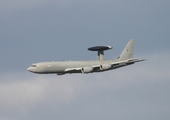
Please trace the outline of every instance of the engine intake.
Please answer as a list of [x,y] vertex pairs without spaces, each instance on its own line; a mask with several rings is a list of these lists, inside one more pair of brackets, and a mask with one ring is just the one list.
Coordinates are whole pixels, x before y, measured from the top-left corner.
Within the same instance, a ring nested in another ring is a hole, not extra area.
[[104,65],[100,65],[100,70],[107,70],[111,68],[111,64],[102,64]]
[[85,67],[81,69],[81,72],[84,73],[89,73],[93,71],[93,68],[91,67]]

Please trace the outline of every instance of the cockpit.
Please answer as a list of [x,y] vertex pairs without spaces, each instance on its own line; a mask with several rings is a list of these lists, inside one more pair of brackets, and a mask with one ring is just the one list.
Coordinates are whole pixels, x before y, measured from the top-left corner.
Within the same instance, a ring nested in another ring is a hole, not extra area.
[[36,67],[36,65],[34,64],[32,65],[30,66],[32,67]]

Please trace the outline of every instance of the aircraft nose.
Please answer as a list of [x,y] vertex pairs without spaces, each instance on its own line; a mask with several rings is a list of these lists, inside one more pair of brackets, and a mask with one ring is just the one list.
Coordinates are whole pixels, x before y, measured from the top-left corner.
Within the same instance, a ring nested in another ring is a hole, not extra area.
[[27,70],[31,72],[36,73],[36,68],[35,68],[31,66],[32,67],[28,67]]
[[28,67],[27,70],[31,72],[31,67]]

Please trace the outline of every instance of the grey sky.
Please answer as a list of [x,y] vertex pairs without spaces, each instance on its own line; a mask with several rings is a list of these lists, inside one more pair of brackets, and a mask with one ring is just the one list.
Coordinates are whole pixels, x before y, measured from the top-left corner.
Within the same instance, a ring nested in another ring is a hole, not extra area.
[[[168,112],[170,105],[169,87],[170,83],[170,64],[168,63],[170,60],[169,54],[170,50],[170,22],[170,9],[169,7],[170,1],[166,0],[149,0],[151,1],[144,0],[140,1],[132,0],[127,1],[123,0],[106,1],[98,0],[88,0],[84,1],[72,0],[28,0],[14,0],[16,1],[8,0],[4,1],[0,0],[0,63],[1,67],[0,72],[0,119],[9,120],[38,119],[55,119],[66,120],[64,119],[76,120],[80,119],[84,120],[88,120],[96,119],[101,120],[105,119],[130,120],[142,120],[146,119],[151,120],[161,120],[159,119],[169,120],[170,116]],[[42,61],[67,60],[81,60],[96,59],[96,53],[87,51],[87,48],[96,45],[109,45],[113,46],[113,50],[107,51],[105,55],[107,59],[114,59],[118,57],[125,45],[129,39],[136,39],[135,56],[142,58],[149,58],[148,61],[131,66],[99,74],[58,76],[52,75],[37,75],[27,72],[26,69],[31,63]]]

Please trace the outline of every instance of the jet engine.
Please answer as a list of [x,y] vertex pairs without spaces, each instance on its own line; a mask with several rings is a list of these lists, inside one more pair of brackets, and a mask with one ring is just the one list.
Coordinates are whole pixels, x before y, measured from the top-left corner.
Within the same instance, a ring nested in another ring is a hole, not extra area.
[[100,65],[100,70],[107,70],[111,68],[111,65],[109,64],[102,64],[104,65]]
[[93,68],[91,67],[85,67],[81,69],[81,72],[84,73],[89,73],[93,71]]

